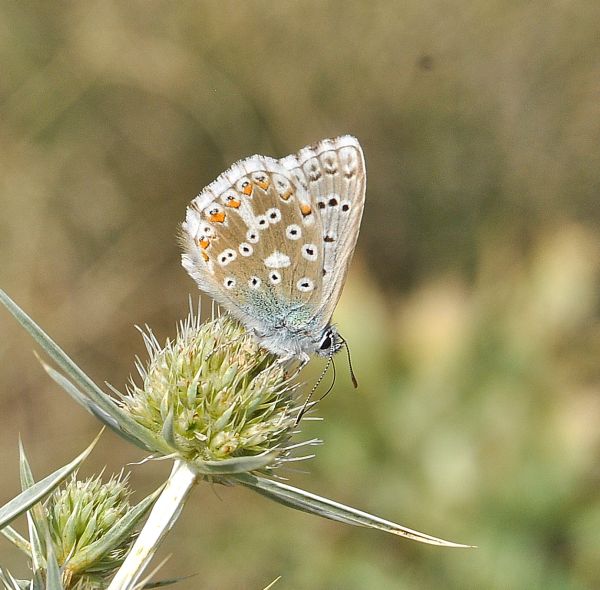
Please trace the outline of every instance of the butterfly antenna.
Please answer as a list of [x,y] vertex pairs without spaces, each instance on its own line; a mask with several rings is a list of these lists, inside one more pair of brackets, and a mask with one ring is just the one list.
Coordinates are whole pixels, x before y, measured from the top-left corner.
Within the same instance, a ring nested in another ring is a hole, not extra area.
[[335,362],[332,355],[330,358],[333,371],[333,379],[331,384],[327,390],[317,401],[317,403],[324,399],[332,390],[334,387],[336,380],[336,369]]
[[350,350],[348,344],[346,340],[340,337],[342,343],[345,347],[347,354],[348,363],[352,382],[355,389],[358,388],[358,382],[353,369],[351,358]]
[[[329,368],[333,361],[331,353],[328,357],[326,365],[324,369],[311,390],[304,403],[296,419],[295,426],[299,423],[306,411],[309,403],[316,390],[321,383]],[[334,372],[335,370],[335,364],[334,366]]]

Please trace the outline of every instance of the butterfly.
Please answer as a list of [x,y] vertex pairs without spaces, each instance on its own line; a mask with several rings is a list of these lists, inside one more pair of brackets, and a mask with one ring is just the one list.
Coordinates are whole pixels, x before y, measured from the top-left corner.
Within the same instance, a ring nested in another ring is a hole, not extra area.
[[364,206],[366,174],[363,152],[357,138],[346,135],[320,141],[282,159],[256,155],[236,162],[190,202],[181,228],[182,264],[198,286],[254,333],[261,346],[284,360],[299,359],[305,364],[313,353],[331,358],[345,342],[330,321],[340,296],[357,240]]

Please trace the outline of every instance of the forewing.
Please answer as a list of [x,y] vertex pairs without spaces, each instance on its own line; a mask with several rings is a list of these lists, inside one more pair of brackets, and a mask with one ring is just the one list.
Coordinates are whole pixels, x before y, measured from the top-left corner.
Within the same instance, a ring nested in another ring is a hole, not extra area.
[[323,252],[322,283],[322,291],[320,303],[316,311],[320,316],[324,325],[329,321],[340,296],[357,240],[364,206],[366,183],[366,171],[363,153],[358,140],[351,136],[343,136],[333,139],[327,139],[302,149],[297,154],[288,156],[280,160],[281,164],[290,171],[297,182],[308,193],[311,204],[320,219],[322,230],[320,241]]
[[305,189],[278,161],[262,156],[253,156],[235,164],[204,189],[188,206],[186,220],[182,225],[183,265],[200,287],[248,326],[263,330],[270,328],[295,305],[317,306],[322,299],[322,273],[323,263],[321,241],[322,231],[321,218]]

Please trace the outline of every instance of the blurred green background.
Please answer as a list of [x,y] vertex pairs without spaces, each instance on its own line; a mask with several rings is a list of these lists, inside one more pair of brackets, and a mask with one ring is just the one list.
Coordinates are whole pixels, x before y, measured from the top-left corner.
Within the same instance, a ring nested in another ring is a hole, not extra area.
[[[289,473],[291,483],[438,536],[480,546],[475,550],[444,550],[329,522],[288,510],[242,489],[199,487],[159,555],[173,554],[159,574],[164,577],[200,572],[184,588],[259,589],[281,574],[280,589],[577,589],[600,588],[600,323],[599,319],[600,221],[600,3],[495,0],[331,2],[116,2],[102,1],[52,3],[6,2],[0,3],[0,284],[98,381],[123,387],[143,346],[133,324],[150,324],[161,339],[174,334],[174,323],[186,314],[188,293],[198,293],[181,266],[175,235],[188,201],[233,161],[256,152],[281,157],[321,138],[352,132],[364,146],[368,171],[367,204],[355,260],[335,318],[351,346],[360,389],[353,391],[341,356],[336,389],[320,407],[324,422],[311,424],[304,434],[326,440],[302,473]],[[0,502],[18,490],[17,435],[21,434],[38,477],[75,456],[98,430],[98,424],[49,380],[31,353],[33,344],[5,311],[0,311],[0,460],[3,468]],[[82,472],[113,471],[144,456],[108,432]],[[155,488],[168,472],[167,464],[133,466],[133,484],[141,494]],[[27,574],[20,556],[0,539],[1,562],[19,575]]]

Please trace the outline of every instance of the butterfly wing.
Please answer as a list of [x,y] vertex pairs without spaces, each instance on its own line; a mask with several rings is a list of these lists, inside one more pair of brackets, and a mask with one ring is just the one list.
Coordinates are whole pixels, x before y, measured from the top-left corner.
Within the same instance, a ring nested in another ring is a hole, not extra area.
[[358,140],[351,136],[342,136],[337,138],[323,140],[312,146],[305,147],[296,154],[281,159],[280,163],[289,170],[297,182],[309,195],[311,204],[319,216],[323,233],[320,237],[320,243],[323,251],[322,284],[322,293],[314,314],[320,318],[323,327],[329,322],[340,296],[357,240],[364,207],[366,183],[366,170],[363,152]]
[[323,266],[322,223],[313,201],[304,188],[289,171],[276,160],[261,156],[253,156],[236,163],[202,191],[188,206],[185,221],[182,225],[181,239],[184,250],[182,264],[201,289],[223,305],[244,324],[262,334],[272,334],[287,317],[301,326],[323,298],[321,272]]

